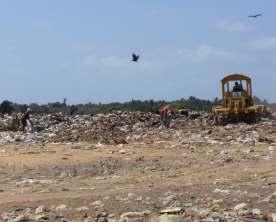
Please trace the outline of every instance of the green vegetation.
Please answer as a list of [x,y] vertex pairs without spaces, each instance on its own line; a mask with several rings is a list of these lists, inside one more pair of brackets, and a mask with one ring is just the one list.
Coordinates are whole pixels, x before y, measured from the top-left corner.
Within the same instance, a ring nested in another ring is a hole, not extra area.
[[[181,98],[183,99],[172,101],[160,101],[148,100],[144,101],[136,100],[132,100],[128,102],[121,103],[117,102],[105,104],[100,103],[96,104],[92,103],[71,105],[66,105],[66,99],[63,100],[63,102],[57,102],[39,105],[40,104],[33,103],[28,105],[26,104],[17,104],[6,100],[1,103],[0,108],[0,113],[4,114],[7,113],[18,112],[22,112],[26,111],[27,107],[30,107],[34,113],[57,113],[61,112],[65,114],[86,114],[91,115],[101,113],[108,113],[119,110],[124,111],[138,111],[158,113],[161,107],[167,104],[169,104],[172,109],[186,109],[198,111],[211,111],[212,106],[219,104],[218,98],[212,100],[203,100],[192,96],[187,99]],[[270,104],[265,100],[261,100],[254,96],[254,100],[256,104],[263,104],[267,106],[276,109],[276,104]]]

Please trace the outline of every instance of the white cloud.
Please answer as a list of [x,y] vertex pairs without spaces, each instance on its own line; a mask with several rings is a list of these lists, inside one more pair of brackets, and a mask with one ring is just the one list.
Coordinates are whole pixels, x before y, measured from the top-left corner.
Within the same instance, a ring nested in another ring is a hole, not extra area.
[[153,17],[161,15],[161,10],[155,9],[152,10],[148,12],[147,11],[147,15]]
[[276,49],[276,37],[269,37],[258,40],[249,42],[245,44],[246,47],[251,50],[261,51],[265,51],[274,50]]
[[17,50],[17,46],[13,45],[11,45],[8,47],[8,51],[13,52]]
[[249,31],[253,29],[252,27],[245,23],[240,21],[232,21],[224,20],[220,20],[215,23],[215,27],[220,30],[230,32],[240,32]]
[[49,21],[43,21],[39,20],[41,21],[35,21],[33,25],[32,23],[32,27],[37,31],[47,31],[51,30],[52,26]]
[[132,58],[127,58],[114,56],[110,56],[102,57],[94,55],[89,55],[84,57],[83,57],[81,62],[83,66],[104,69],[110,68],[115,69],[122,69],[135,67],[142,68],[148,68],[150,65],[150,63],[146,61],[142,61],[140,60],[137,64],[132,62],[131,59]]
[[90,51],[95,48],[93,44],[89,43],[73,43],[71,46],[72,49],[75,50]]
[[73,43],[71,46],[72,49],[78,49],[76,50],[86,48],[83,44],[79,43]]
[[60,65],[59,63],[59,68],[62,69],[68,69],[69,68],[69,64],[65,63],[61,63]]
[[220,60],[232,60],[236,58],[237,56],[235,53],[217,48],[213,46],[207,45],[201,45],[193,49],[182,49],[177,52],[177,53],[181,58],[189,61],[198,62],[210,61],[215,60],[215,61]]
[[110,67],[123,67],[128,66],[129,60],[118,57],[113,56],[105,57],[100,57],[93,55],[87,55],[89,56],[85,56],[82,61],[83,65],[90,66]]

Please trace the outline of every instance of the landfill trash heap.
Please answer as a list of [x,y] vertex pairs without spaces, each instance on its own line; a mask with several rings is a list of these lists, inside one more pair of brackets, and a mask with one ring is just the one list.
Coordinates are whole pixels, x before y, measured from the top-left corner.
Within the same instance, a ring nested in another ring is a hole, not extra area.
[[225,126],[214,126],[212,123],[212,115],[206,112],[199,112],[180,110],[173,115],[171,126],[169,130],[160,124],[160,115],[152,113],[115,111],[109,114],[99,114],[91,116],[87,115],[82,115],[68,116],[60,113],[56,114],[34,114],[30,116],[33,124],[33,129],[26,132],[11,129],[10,125],[12,125],[13,117],[9,115],[4,115],[0,117],[0,144],[8,144],[24,142],[27,143],[71,143],[84,142],[104,144],[124,144],[137,141],[144,141],[151,143],[160,140],[179,139],[184,144],[189,143],[208,144],[233,142],[242,143],[253,143],[260,140],[274,142],[267,137],[267,132],[272,134],[276,132],[275,125],[275,121],[269,118],[265,118],[261,121],[255,124],[248,125],[243,123],[233,125],[229,124]]

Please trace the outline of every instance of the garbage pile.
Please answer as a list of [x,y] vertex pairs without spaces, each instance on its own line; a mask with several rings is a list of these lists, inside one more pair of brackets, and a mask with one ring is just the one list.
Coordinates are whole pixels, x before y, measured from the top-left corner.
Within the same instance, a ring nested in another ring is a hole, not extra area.
[[93,116],[75,116],[70,119],[66,124],[62,126],[63,129],[56,132],[56,136],[54,139],[55,142],[61,142],[68,141],[72,142],[83,141],[96,141],[105,144],[118,144],[127,143],[126,139],[128,135],[137,133],[141,133],[144,131],[148,131],[154,128],[158,128],[160,125],[159,116],[155,114],[150,113],[132,112],[117,112],[111,114],[103,115],[105,114],[100,114]]
[[94,142],[98,142],[106,144],[111,144],[126,143],[125,138],[132,133],[147,130],[151,128],[158,128],[160,125],[159,116],[151,113],[133,112],[122,112],[118,111],[110,114],[98,114],[93,116],[85,115],[66,116],[60,113],[53,115],[32,115],[31,118],[34,128],[26,133],[18,130],[12,130],[13,116],[4,115],[0,119],[0,143],[27,142],[41,142],[45,143],[50,142],[75,142],[79,141]]
[[177,139],[182,146],[193,144],[224,144],[228,143],[237,144],[249,144],[253,145],[257,142],[262,142],[273,143],[276,130],[276,125],[274,120],[266,119],[256,124],[249,125],[242,123],[233,125],[219,126],[213,126],[211,119],[211,115],[205,112],[179,112],[174,115],[170,129],[163,127],[160,122],[159,114],[138,112],[126,112],[118,111],[108,114],[98,114],[93,116],[85,115],[66,116],[60,113],[54,115],[50,114],[41,114],[31,115],[34,128],[26,132],[15,130],[11,130],[14,117],[7,115],[0,117],[0,144],[21,143],[19,142],[34,143],[67,143],[86,142],[106,144],[123,144],[136,141],[140,141],[151,140],[155,142],[159,140],[164,140]]

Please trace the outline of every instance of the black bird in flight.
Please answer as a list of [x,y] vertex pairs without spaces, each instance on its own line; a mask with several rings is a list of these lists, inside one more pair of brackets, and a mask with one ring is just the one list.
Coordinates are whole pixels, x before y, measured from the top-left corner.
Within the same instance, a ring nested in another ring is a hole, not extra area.
[[134,62],[138,62],[139,58],[139,55],[136,55],[134,52],[132,55],[132,61]]
[[251,18],[256,18],[262,16],[261,12],[260,14],[251,15],[247,16]]

